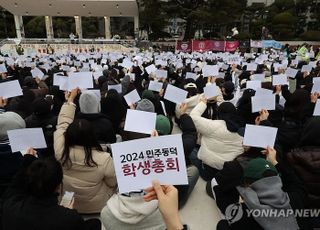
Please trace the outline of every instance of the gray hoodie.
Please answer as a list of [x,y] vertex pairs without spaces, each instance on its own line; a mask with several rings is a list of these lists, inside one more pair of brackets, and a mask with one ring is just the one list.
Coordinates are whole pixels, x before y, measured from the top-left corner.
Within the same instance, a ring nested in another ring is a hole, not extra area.
[[[249,210],[265,210],[267,209],[280,211],[281,210],[285,210],[292,209],[290,203],[289,195],[282,190],[282,182],[280,176],[274,176],[272,177],[267,177],[259,180],[255,182],[249,187],[237,187],[238,190]],[[296,219],[293,215],[289,215],[285,217],[259,217],[253,216],[256,221],[263,229],[270,230],[290,230],[299,229]],[[247,213],[243,214],[247,216]]]

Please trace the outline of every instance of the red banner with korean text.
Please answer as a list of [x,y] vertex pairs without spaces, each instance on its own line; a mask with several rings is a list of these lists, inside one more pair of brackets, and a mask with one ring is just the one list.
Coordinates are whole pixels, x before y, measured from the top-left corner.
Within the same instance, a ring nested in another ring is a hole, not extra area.
[[201,52],[212,51],[212,41],[208,40],[192,40],[192,51],[193,51]]
[[222,52],[226,51],[227,52],[232,52],[236,51],[239,46],[239,42],[237,41],[225,41],[205,40],[191,40],[193,41],[185,42],[181,41],[177,41],[176,50],[180,51],[189,52],[193,51],[200,52],[205,52],[209,51]]
[[225,43],[227,42],[223,41],[211,41],[212,45],[212,50],[210,51],[223,52],[225,51]]
[[225,51],[228,52],[235,52],[239,46],[239,42],[237,41],[226,41]]
[[183,42],[185,41],[177,41],[176,46],[176,50],[178,51],[187,52],[191,52],[192,50],[192,45],[191,41]]

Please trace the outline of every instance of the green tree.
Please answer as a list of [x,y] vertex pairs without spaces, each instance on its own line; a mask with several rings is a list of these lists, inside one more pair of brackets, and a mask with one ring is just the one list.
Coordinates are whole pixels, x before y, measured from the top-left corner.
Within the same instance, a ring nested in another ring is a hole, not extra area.
[[16,33],[14,23],[13,15],[7,11],[3,9],[0,8],[0,38],[11,38],[16,37]]
[[163,8],[163,3],[159,0],[142,0],[140,6],[141,11],[140,12],[140,28],[147,31],[149,35],[150,34],[153,33],[154,35],[154,39],[156,39],[163,36],[163,30],[167,24],[167,16]]
[[275,16],[272,21],[273,29],[273,34],[276,39],[284,40],[291,39],[295,36],[295,31],[298,20],[297,19],[295,16],[288,12],[282,12],[284,13],[280,13]]
[[54,37],[59,38],[69,38],[69,35],[71,32],[75,34],[75,21],[73,17],[53,17],[53,21]]
[[186,21],[185,40],[193,38],[195,30],[201,28],[205,25],[210,28],[214,26],[223,26],[225,27],[233,23],[240,18],[243,13],[246,6],[246,0],[184,0],[169,0],[165,5],[164,3],[164,8],[166,12],[169,17],[178,17],[183,19]]
[[25,23],[24,28],[25,32],[25,36],[28,38],[46,38],[45,19],[44,17],[38,16],[36,17],[24,17]]

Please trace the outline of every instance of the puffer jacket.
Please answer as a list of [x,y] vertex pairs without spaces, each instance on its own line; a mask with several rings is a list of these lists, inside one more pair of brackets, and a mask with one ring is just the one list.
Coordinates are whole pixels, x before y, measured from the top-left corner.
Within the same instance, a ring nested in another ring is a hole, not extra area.
[[237,133],[233,133],[228,130],[226,124],[224,120],[212,120],[201,117],[207,106],[204,102],[200,102],[192,111],[190,115],[195,125],[197,130],[201,135],[201,146],[198,153],[198,158],[203,161],[206,165],[221,170],[223,167],[224,162],[231,161],[235,159],[238,155],[242,154],[244,150],[242,144],[243,138]]
[[305,146],[305,147],[297,148],[288,153],[287,158],[291,166],[299,177],[301,178],[305,185],[307,190],[308,196],[307,203],[307,207],[314,208],[320,208],[320,147]]
[[[72,162],[71,168],[63,167],[64,177],[63,182],[65,191],[75,192],[75,199],[74,208],[80,213],[99,213],[109,198],[115,193],[116,185],[117,185],[116,180],[114,167],[112,159],[109,153],[105,152],[102,152],[92,149],[92,158],[98,165],[98,167],[89,167],[84,164],[85,152],[83,146],[75,146],[70,148],[70,158]],[[55,155],[58,160],[60,160],[65,147],[65,133],[69,125],[73,122],[76,108],[74,104],[67,103],[62,106],[58,119],[57,131],[54,134],[54,143]]]

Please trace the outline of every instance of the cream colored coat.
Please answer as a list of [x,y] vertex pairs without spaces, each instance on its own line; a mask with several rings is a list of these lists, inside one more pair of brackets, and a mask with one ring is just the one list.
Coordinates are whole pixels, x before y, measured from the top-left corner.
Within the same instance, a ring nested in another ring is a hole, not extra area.
[[212,120],[201,117],[207,107],[204,102],[200,102],[192,111],[190,115],[193,120],[197,130],[201,135],[201,146],[198,153],[198,158],[203,161],[206,165],[221,170],[223,167],[224,162],[231,161],[233,160],[244,151],[242,143],[243,139],[238,133],[233,133],[227,130],[225,121],[221,120]]
[[[98,167],[89,167],[84,164],[85,154],[83,146],[75,146],[70,148],[70,157],[72,164],[71,168],[63,168],[64,175],[63,184],[64,191],[75,192],[75,199],[74,208],[81,213],[99,213],[105,205],[107,201],[115,192],[117,184],[113,162],[109,153],[92,150],[92,155],[93,159],[98,165]],[[54,134],[54,145],[55,155],[58,160],[60,160],[64,150],[65,140],[65,133],[69,125],[73,122],[76,108],[75,104],[64,104],[61,109],[58,119],[57,131]]]

